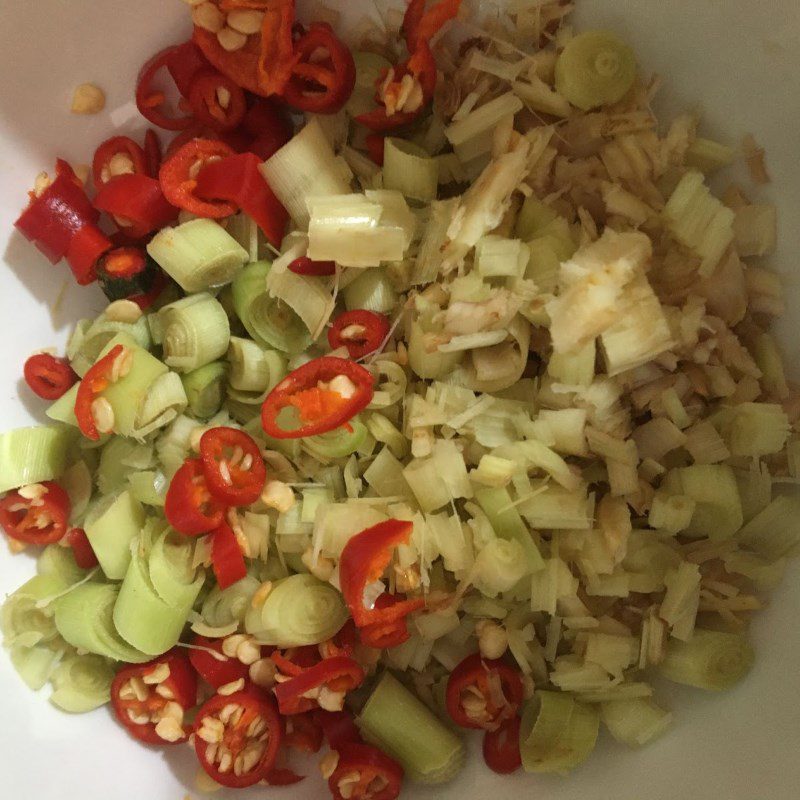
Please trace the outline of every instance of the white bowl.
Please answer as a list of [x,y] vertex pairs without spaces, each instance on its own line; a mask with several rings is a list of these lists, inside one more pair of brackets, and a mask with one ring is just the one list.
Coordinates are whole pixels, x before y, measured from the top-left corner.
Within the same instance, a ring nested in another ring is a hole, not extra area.
[[[31,350],[62,343],[73,320],[103,307],[98,289],[80,289],[67,279],[65,266],[52,267],[11,228],[37,172],[51,168],[56,154],[75,162],[88,162],[96,145],[116,128],[143,130],[131,101],[135,75],[146,58],[187,31],[186,6],[176,0],[69,2],[65,0],[3,1],[0,34],[0,245],[6,265],[0,274],[0,405],[3,430],[41,419],[41,406],[20,381],[22,362]],[[797,564],[752,628],[758,657],[752,675],[729,694],[711,695],[692,690],[666,690],[676,721],[670,733],[643,752],[631,752],[604,738],[587,764],[566,778],[517,775],[507,779],[491,775],[477,755],[457,782],[437,790],[407,787],[404,797],[473,800],[486,797],[509,798],[519,793],[556,800],[665,800],[684,798],[731,800],[793,800],[800,796],[800,646],[796,615],[800,602]],[[800,347],[800,286],[793,270],[800,247],[800,161],[797,157],[800,105],[800,6],[796,0],[725,0],[579,0],[581,21],[615,28],[635,46],[645,69],[661,73],[666,83],[658,104],[661,110],[701,109],[706,133],[734,143],[751,130],[766,148],[774,183],[761,194],[778,202],[782,221],[780,250],[774,265],[785,272],[791,311],[780,328],[790,363]],[[178,800],[186,794],[197,797],[193,784],[196,762],[188,747],[151,751],[132,742],[105,710],[70,719],[24,687],[4,654],[0,654],[0,796],[22,800],[104,799],[123,800]],[[67,112],[73,87],[85,81],[95,81],[108,91],[107,112],[95,117],[74,117]],[[282,796],[302,800],[329,796],[316,773],[294,788],[214,795],[220,797]],[[1,547],[0,592],[11,592],[33,572],[30,557],[11,558]],[[67,288],[55,320],[49,312],[64,284]],[[371,8],[369,0],[358,0],[349,6]]]

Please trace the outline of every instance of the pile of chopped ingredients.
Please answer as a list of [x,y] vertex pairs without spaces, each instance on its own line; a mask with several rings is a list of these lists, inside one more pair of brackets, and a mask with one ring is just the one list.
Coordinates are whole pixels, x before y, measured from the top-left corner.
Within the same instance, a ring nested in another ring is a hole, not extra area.
[[[666,731],[673,716],[653,699],[652,675],[708,690],[725,690],[744,678],[754,661],[746,630],[800,538],[800,391],[789,383],[769,323],[784,310],[778,276],[757,261],[776,246],[776,212],[732,184],[718,200],[705,178],[736,160],[735,150],[697,135],[697,118],[681,115],[662,133],[649,107],[659,82],[641,77],[632,50],[610,31],[572,32],[569,2],[516,2],[511,12],[478,21],[457,0],[415,1],[376,24],[364,22],[347,45],[334,31],[336,13],[320,7],[318,21],[298,22],[292,0],[224,0],[191,4],[193,38],[156,55],[139,74],[135,101],[152,125],[177,134],[164,153],[154,129],[139,143],[118,135],[97,148],[88,189],[65,161],[40,179],[16,225],[53,263],[66,259],[80,285],[98,282],[111,303],[97,319],[80,320],[62,358],[39,352],[24,364],[27,383],[49,406],[51,424],[0,434],[0,520],[13,550],[42,546],[37,574],[4,602],[1,627],[14,665],[31,689],[52,685],[51,703],[73,713],[107,704],[132,736],[151,745],[191,744],[211,786],[287,785],[301,780],[295,753],[326,751],[319,767],[335,799],[392,800],[406,778],[430,784],[452,780],[464,762],[461,728],[481,730],[485,762],[496,772],[566,773],[590,756],[602,722],[617,741],[638,748]],[[755,183],[768,180],[762,153],[750,137],[743,151]]]

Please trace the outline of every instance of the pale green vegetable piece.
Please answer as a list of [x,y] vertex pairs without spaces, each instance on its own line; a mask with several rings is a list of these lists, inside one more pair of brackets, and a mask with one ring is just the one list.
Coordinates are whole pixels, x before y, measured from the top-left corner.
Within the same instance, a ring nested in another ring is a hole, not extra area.
[[616,740],[634,748],[644,746],[664,733],[672,722],[672,714],[661,708],[650,698],[635,698],[633,699],[619,700],[602,703],[600,708],[602,721]]
[[141,504],[133,496],[130,491],[126,490],[117,495],[102,499],[89,511],[85,524],[85,531],[105,575],[112,580],[120,580],[125,577],[131,557],[131,544],[138,535],[144,523],[145,517]]
[[208,419],[220,410],[225,396],[225,386],[228,369],[226,364],[221,361],[214,361],[186,374],[182,375],[181,378],[191,414],[200,419]]
[[667,649],[666,656],[659,668],[662,675],[671,681],[707,690],[720,691],[729,689],[745,677],[751,670],[755,657],[753,649],[742,634],[708,630],[696,629],[691,639],[685,642],[671,641]]
[[54,574],[35,576],[6,598],[0,610],[0,630],[3,635],[3,642],[6,647],[22,646],[30,647],[51,642],[57,637],[58,633],[53,616],[53,608],[40,607],[40,602],[58,594],[64,590],[69,584],[62,576]]
[[566,693],[539,691],[525,707],[520,728],[520,749],[523,767],[527,772],[542,773],[565,773],[576,767],[588,757],[594,748],[599,730],[600,715],[596,708],[576,701],[574,697]]
[[438,785],[454,779],[463,766],[465,758],[465,748],[460,738],[440,721],[423,703],[390,674],[386,672],[375,687],[356,721],[364,738],[400,762],[411,779],[427,785]]
[[172,607],[181,608],[191,608],[201,589],[205,579],[205,570],[193,566],[195,543],[192,539],[181,535],[166,527],[161,533],[155,532],[156,537],[151,547],[148,560],[149,576],[153,587],[162,600]]
[[50,697],[50,702],[62,710],[72,713],[86,713],[105,704],[110,701],[110,687],[116,672],[108,660],[97,655],[77,655],[65,659],[57,668],[52,676],[53,691]]
[[297,574],[277,582],[261,607],[249,609],[245,621],[246,630],[256,636],[259,641],[283,648],[317,644],[333,637],[343,626],[348,616],[341,594],[331,586],[308,574]]
[[191,372],[222,357],[227,352],[230,336],[230,327],[228,318],[220,302],[210,294],[202,293],[189,296],[166,306],[158,312],[158,320],[163,329],[163,343],[164,361],[166,365],[182,373]]
[[565,46],[556,63],[555,78],[557,91],[573,105],[584,111],[613,104],[622,99],[632,87],[636,77],[636,61],[634,52],[612,32],[598,30],[584,32],[573,37]]
[[15,429],[0,434],[0,493],[26,485],[52,480],[59,477],[65,469],[68,449],[75,436],[71,429],[61,426],[39,426]]
[[148,254],[188,293],[200,292],[230,283],[249,258],[247,251],[218,223],[210,219],[194,219],[175,227],[167,227],[156,234],[147,246]]
[[40,690],[48,681],[64,651],[46,646],[35,646],[31,647],[17,646],[11,646],[9,654],[11,663],[28,688],[34,691]]
[[439,164],[421,148],[403,139],[388,137],[384,140],[383,184],[386,189],[396,189],[408,198],[419,201],[430,201],[436,199],[439,179]]

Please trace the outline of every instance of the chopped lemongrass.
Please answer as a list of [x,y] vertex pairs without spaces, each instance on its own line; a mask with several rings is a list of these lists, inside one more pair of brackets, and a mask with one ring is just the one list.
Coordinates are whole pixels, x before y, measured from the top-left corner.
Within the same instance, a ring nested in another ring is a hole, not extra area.
[[402,139],[387,137],[384,142],[383,187],[387,189],[400,191],[405,197],[418,201],[430,201],[436,199],[439,180],[439,164],[423,150]]
[[[367,741],[377,746],[399,761],[412,779],[427,785],[438,785],[452,780],[459,773],[465,758],[464,745],[458,736],[438,719],[421,701],[387,672],[375,687],[356,721],[360,731]],[[414,731],[414,735],[409,737],[409,731]]]
[[230,336],[230,325],[224,310],[216,298],[206,292],[184,298],[161,309],[158,314],[160,323],[164,332],[162,343],[165,363],[180,372],[191,372],[223,356],[228,348]]
[[196,417],[200,419],[208,419],[219,411],[224,399],[224,386],[228,371],[227,365],[221,361],[214,361],[181,376],[189,411]]
[[141,505],[128,490],[116,496],[110,496],[99,501],[89,511],[84,525],[87,536],[106,576],[114,580],[120,580],[125,577],[131,557],[131,544],[139,534],[145,518]]
[[187,292],[199,292],[229,284],[249,258],[247,251],[218,223],[209,219],[195,219],[173,228],[167,227],[157,233],[147,246],[148,254]]
[[671,642],[668,646],[665,659],[659,667],[661,674],[669,680],[707,690],[722,691],[731,688],[748,674],[754,662],[754,651],[742,634],[697,629],[687,642]]
[[662,709],[649,698],[634,698],[601,703],[601,719],[616,740],[634,748],[644,746],[664,733],[672,721],[672,714]]
[[0,493],[26,485],[33,484],[58,478],[65,470],[68,449],[75,436],[69,428],[50,426],[41,426],[16,429],[0,434]]

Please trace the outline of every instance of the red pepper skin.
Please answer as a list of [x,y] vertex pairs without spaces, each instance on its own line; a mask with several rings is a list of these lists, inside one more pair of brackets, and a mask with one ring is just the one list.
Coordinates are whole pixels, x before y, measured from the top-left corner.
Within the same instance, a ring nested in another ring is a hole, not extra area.
[[521,718],[516,714],[508,719],[495,731],[487,731],[484,735],[482,750],[485,762],[490,769],[499,774],[510,774],[521,768],[521,759],[519,739]]
[[384,162],[385,136],[375,133],[366,136],[365,142],[368,154],[371,160],[379,166],[383,166]]
[[[167,745],[184,743],[188,737],[188,729],[185,736],[173,743],[162,739],[156,732],[156,725],[152,722],[138,724],[133,722],[128,712],[130,711],[139,716],[152,713],[165,706],[167,702],[174,702],[179,704],[185,712],[194,707],[197,701],[197,677],[186,655],[178,648],[174,648],[163,655],[145,664],[122,666],[113,681],[111,687],[111,706],[118,720],[134,738],[147,744]],[[123,689],[131,679],[149,675],[163,663],[169,668],[169,676],[159,684],[170,690],[173,696],[169,701],[157,693],[155,685],[145,684],[150,695],[142,702],[135,698],[122,698]]]
[[40,398],[52,401],[56,400],[62,396],[79,380],[79,376],[74,372],[66,359],[56,357],[45,352],[31,356],[25,363],[23,373],[26,382],[30,389]]
[[344,745],[354,743],[363,745],[363,739],[351,713],[345,710],[334,712],[330,712],[318,709],[313,712],[323,731],[326,740],[331,750],[340,750]]
[[[362,309],[358,309],[342,313],[328,330],[328,340],[330,347],[334,350],[342,346],[346,347],[349,355],[353,359],[359,359],[377,350],[384,342],[390,331],[390,322],[384,315]],[[343,337],[343,332],[352,326],[363,328],[363,332],[348,338]]]
[[94,441],[99,440],[100,436],[96,426],[92,412],[92,404],[111,382],[111,377],[114,364],[117,358],[123,355],[124,348],[121,344],[115,346],[86,372],[79,386],[74,409],[79,428],[86,437]]
[[294,127],[288,115],[271,100],[258,98],[246,113],[242,125],[242,130],[252,137],[252,141],[247,149],[265,160],[269,158],[292,138],[294,131]]
[[[189,661],[198,674],[202,678],[215,689],[241,679],[247,680],[249,671],[247,666],[234,657],[225,656],[222,652],[222,639],[208,639],[197,634],[192,641],[193,646],[205,649],[188,649],[188,655]],[[224,660],[219,660],[210,654],[206,650],[212,650],[220,654]]]
[[[410,638],[406,618],[385,622],[378,622],[362,627],[359,632],[360,640],[363,645],[377,649],[388,649],[401,645]],[[388,594],[383,594],[376,599],[375,609],[382,611],[395,605],[404,600]]]
[[336,265],[334,261],[313,261],[306,256],[302,256],[292,261],[288,266],[288,270],[296,274],[308,276],[321,277],[333,276],[336,272]]
[[[325,356],[308,362],[292,372],[274,387],[262,405],[262,426],[267,434],[275,438],[285,439],[306,437],[330,431],[344,425],[370,403],[374,393],[372,377],[369,372],[355,362],[335,357]],[[356,387],[352,397],[345,399],[338,393],[319,389],[317,383],[329,381],[342,374],[350,379]],[[282,429],[277,422],[278,415],[283,409],[292,405],[301,411],[301,426],[293,430]],[[313,411],[305,414],[310,405]]]
[[105,295],[111,301],[125,299],[151,291],[163,273],[155,262],[147,256],[146,250],[139,247],[119,247],[105,254],[98,263],[96,269],[98,280]]
[[[211,493],[221,502],[231,506],[245,506],[254,503],[260,496],[266,481],[266,468],[257,443],[246,433],[238,429],[220,426],[206,431],[200,439],[200,456],[207,485]],[[231,458],[237,447],[244,453],[236,463],[232,463]],[[249,455],[251,463],[249,467],[244,468],[242,463]],[[223,462],[226,466],[226,471],[223,476],[222,467]]]
[[137,143],[127,136],[116,136],[107,140],[100,145],[95,152],[92,164],[92,176],[95,189],[99,190],[112,176],[103,177],[103,170],[108,169],[113,158],[117,155],[127,156],[131,160],[133,167],[133,172],[137,174],[147,174],[147,163],[144,151]]
[[94,263],[101,254],[113,246],[96,225],[100,215],[89,200],[80,181],[68,163],[59,159],[56,163],[56,176],[52,183],[37,197],[31,193],[30,202],[15,223],[15,227],[45,255],[53,265],[66,257],[79,285],[86,285],[94,280]]
[[280,672],[287,676],[295,677],[302,674],[303,672],[319,663],[321,659],[318,648],[314,645],[291,648],[285,651],[275,650],[270,656]]
[[324,738],[323,729],[314,712],[294,715],[287,722],[284,742],[287,747],[304,753],[317,753],[321,749]]
[[229,526],[224,522],[212,533],[212,549],[211,554],[213,570],[220,589],[226,589],[248,575],[244,558],[235,535]]
[[158,127],[168,130],[177,131],[186,129],[194,122],[191,115],[180,117],[168,117],[162,109],[166,101],[164,92],[155,89],[153,85],[158,73],[163,69],[167,67],[174,55],[176,47],[170,47],[156,54],[141,68],[137,81],[135,99],[138,110],[147,120]]
[[405,37],[409,52],[415,52],[420,41],[430,44],[431,40],[446,23],[458,15],[462,0],[440,0],[425,11],[426,0],[411,0],[405,14],[401,29],[402,33]]
[[41,484],[47,491],[40,499],[41,505],[32,505],[33,501],[22,497],[17,491],[8,492],[0,501],[0,524],[10,538],[27,544],[44,545],[59,541],[65,534],[72,505],[67,494],[58,484],[49,481]]
[[[500,660],[485,660],[477,653],[466,657],[452,672],[448,680],[446,692],[446,704],[448,713],[457,725],[472,729],[497,730],[506,719],[516,714],[524,698],[524,692],[519,671]],[[477,722],[469,717],[463,707],[461,694],[469,687],[475,687],[487,698],[487,709],[492,717],[484,722]],[[493,707],[487,681],[490,673],[495,673],[499,678],[508,705],[498,708]]]
[[301,714],[318,706],[317,701],[301,696],[307,692],[318,687],[328,686],[332,691],[349,691],[360,685],[365,677],[363,669],[352,659],[345,657],[334,657],[323,660],[287,681],[278,684],[274,689],[280,713],[284,715]]
[[292,770],[288,768],[274,767],[265,775],[264,780],[269,786],[280,787],[288,786],[297,784],[305,780],[306,776],[302,776],[296,773]]
[[259,93],[265,96],[282,95],[291,77],[296,58],[293,40],[293,31],[295,23],[295,0],[274,0],[267,5],[262,25],[260,47],[257,63],[257,77]]
[[[352,94],[355,85],[356,73],[353,57],[349,49],[335,34],[328,23],[313,23],[307,32],[295,42],[294,52],[296,61],[290,78],[282,94],[285,101],[293,108],[307,112],[326,114],[337,113],[346,103]],[[318,54],[323,51],[327,52],[328,58],[319,61]]]
[[260,161],[258,156],[249,152],[229,156],[221,160],[210,163],[203,167],[197,177],[195,196],[216,202],[229,200],[231,205],[240,208],[253,218],[270,242],[278,248],[282,241],[289,215],[272,191],[259,169]]
[[72,549],[76,564],[82,569],[88,570],[98,566],[98,560],[85,532],[82,528],[71,528],[66,535],[66,540]]
[[202,463],[199,459],[189,459],[179,469],[172,478],[165,500],[165,516],[175,530],[187,536],[196,536],[216,530],[222,524],[224,516],[224,507],[213,497],[208,489],[203,472]]
[[[212,68],[208,68],[198,71],[192,79],[187,97],[195,117],[198,121],[217,131],[231,131],[243,121],[246,109],[246,102],[244,91],[230,79]],[[225,108],[221,105],[217,94],[219,89],[229,93],[229,103]]]
[[389,132],[408,125],[420,117],[432,100],[435,90],[437,78],[437,72],[436,61],[430,48],[424,41],[420,41],[418,48],[407,61],[395,67],[395,78],[390,87],[393,91],[400,93],[400,82],[405,74],[409,74],[419,80],[423,95],[423,103],[417,110],[410,112],[397,112],[391,115],[387,115],[385,106],[380,106],[374,110],[357,116],[355,120],[376,133]]
[[196,178],[190,174],[193,167],[199,163],[201,167],[210,159],[224,159],[234,155],[234,151],[220,140],[194,139],[181,147],[164,161],[159,172],[159,179],[164,196],[173,205],[202,217],[218,219],[234,214],[238,207],[233,203],[221,201],[211,203],[201,199],[196,193],[198,183]]
[[158,181],[144,174],[130,174],[116,177],[104,184],[99,190],[94,200],[95,207],[115,217],[123,218],[132,224],[120,228],[129,239],[136,240],[162,228],[174,221],[178,214],[178,209],[168,201]]
[[144,150],[146,166],[146,174],[152,178],[157,179],[160,166],[162,159],[162,148],[160,139],[157,132],[152,128],[148,128],[144,140]]
[[264,96],[268,95],[260,85],[258,75],[258,64],[260,48],[260,41],[258,36],[249,36],[246,45],[239,50],[232,52],[226,51],[219,43],[216,34],[195,26],[193,33],[193,40],[209,63],[220,72],[228,77],[243,89],[254,94]]
[[167,287],[169,282],[164,272],[159,269],[155,276],[152,288],[146,292],[132,295],[127,298],[138,305],[144,311],[150,308],[159,298]]
[[183,97],[188,98],[192,82],[198,72],[209,68],[209,64],[200,49],[193,41],[190,40],[172,48],[164,63],[178,90]]
[[[339,750],[340,758],[336,769],[327,782],[334,800],[345,800],[339,788],[339,782],[349,774],[357,773],[361,776],[357,785],[350,784],[352,791],[348,796],[349,800],[396,800],[401,791],[404,772],[400,764],[378,749],[370,745],[350,743],[342,746]],[[386,784],[379,792],[370,791],[369,785],[376,778],[381,778]]]
[[[273,698],[265,693],[253,691],[242,691],[228,696],[217,695],[208,700],[198,711],[195,723],[195,749],[201,765],[208,775],[220,785],[231,788],[243,788],[254,785],[266,777],[273,768],[283,737],[283,725]],[[198,735],[203,726],[203,721],[206,717],[218,715],[229,703],[243,707],[244,711],[235,725],[230,721],[224,725],[223,744],[231,753],[234,760],[241,752],[248,741],[247,730],[255,719],[259,718],[266,723],[268,736],[264,753],[256,765],[249,771],[237,776],[231,768],[223,773],[218,770],[219,762],[213,763],[207,758],[208,744]]]
[[364,604],[364,592],[367,586],[380,578],[390,561],[394,550],[399,545],[408,543],[414,526],[411,522],[391,519],[364,530],[350,539],[343,550],[339,564],[342,593],[354,621],[359,628],[377,624],[393,623],[424,606],[424,599],[403,600],[381,608],[367,609]]

